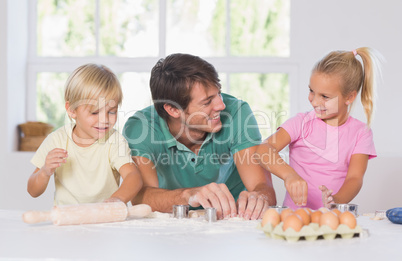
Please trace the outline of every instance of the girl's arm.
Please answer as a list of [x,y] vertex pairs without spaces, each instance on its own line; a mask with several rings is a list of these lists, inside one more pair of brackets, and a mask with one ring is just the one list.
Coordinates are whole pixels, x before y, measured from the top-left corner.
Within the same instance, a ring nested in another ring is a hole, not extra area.
[[57,148],[50,151],[46,157],[44,166],[41,169],[37,168],[35,170],[28,180],[27,190],[29,194],[33,197],[37,197],[41,195],[46,189],[51,176],[53,175],[57,167],[61,166],[61,164],[65,162],[68,155],[66,150]]
[[116,198],[126,203],[130,201],[135,197],[142,187],[143,183],[141,176],[137,168],[134,163],[126,163],[119,169],[119,173],[123,180],[119,188],[116,192],[112,194],[111,198],[105,201],[114,201],[111,199]]
[[291,140],[290,136],[286,130],[280,127],[279,130],[262,143],[257,150],[255,157],[259,162],[261,166],[283,180],[284,180],[285,186],[290,196],[296,205],[301,206],[305,206],[307,203],[307,182],[302,179],[291,166],[290,166],[280,157],[279,152],[289,144],[290,144]]
[[350,161],[348,170],[347,175],[343,184],[337,193],[332,195],[334,203],[348,203],[355,198],[355,197],[359,192],[361,188],[363,183],[363,179],[365,172],[367,168],[369,156],[365,154],[353,154]]

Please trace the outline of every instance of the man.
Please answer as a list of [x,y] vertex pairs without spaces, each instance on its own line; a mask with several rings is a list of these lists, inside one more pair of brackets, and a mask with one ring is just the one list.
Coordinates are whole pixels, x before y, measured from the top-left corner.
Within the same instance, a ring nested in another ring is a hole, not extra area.
[[133,158],[139,169],[145,186],[132,202],[134,204],[145,203],[150,205],[154,211],[171,212],[173,205],[188,204],[192,207],[213,207],[217,209],[217,214],[220,219],[238,216],[248,219],[259,219],[269,205],[276,205],[276,199],[270,173],[264,171],[252,157],[262,139],[254,116],[248,104],[229,95],[222,94],[217,72],[213,66],[201,58],[186,54],[173,54],[158,61],[151,73],[150,86],[154,105],[137,112],[126,122],[123,133],[129,143]]

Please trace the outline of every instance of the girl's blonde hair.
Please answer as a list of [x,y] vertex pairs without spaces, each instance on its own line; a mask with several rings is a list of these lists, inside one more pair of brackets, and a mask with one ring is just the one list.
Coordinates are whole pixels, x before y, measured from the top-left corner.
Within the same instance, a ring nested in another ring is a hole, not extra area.
[[77,68],[68,78],[65,85],[65,102],[69,102],[73,109],[80,105],[85,101],[90,100],[97,100],[103,97],[106,101],[115,100],[120,106],[123,98],[121,86],[117,77],[108,67],[98,64],[86,64]]
[[[334,51],[328,54],[313,67],[312,73],[323,73],[329,75],[334,75],[339,76],[341,83],[341,91],[344,97],[345,97],[355,90],[358,94],[361,89],[361,100],[367,120],[367,125],[370,126],[374,110],[375,91],[377,83],[377,79],[381,78],[380,64],[382,59],[382,55],[372,48],[363,47],[352,51]],[[362,63],[355,57],[358,55],[362,58]]]

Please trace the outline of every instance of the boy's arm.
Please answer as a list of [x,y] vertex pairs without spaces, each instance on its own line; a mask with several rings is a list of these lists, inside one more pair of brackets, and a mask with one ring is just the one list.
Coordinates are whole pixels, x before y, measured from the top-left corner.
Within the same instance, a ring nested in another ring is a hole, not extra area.
[[41,195],[46,189],[51,176],[53,175],[57,167],[61,166],[61,164],[65,162],[68,155],[66,150],[57,148],[50,151],[46,157],[44,166],[41,168],[36,168],[32,175],[30,177],[28,181],[27,190],[29,194],[33,197],[37,197]]
[[120,176],[121,176],[123,180],[118,190],[114,193],[112,195],[110,198],[116,198],[126,203],[130,201],[135,197],[142,187],[143,183],[141,176],[137,168],[134,163],[125,163],[119,170]]
[[343,184],[337,193],[332,196],[335,203],[349,203],[359,192],[361,188],[363,183],[363,179],[365,172],[367,168],[369,156],[365,154],[353,154],[350,161],[348,171],[345,180]]
[[298,175],[295,170],[284,161],[279,154],[280,151],[287,146],[291,142],[291,138],[287,131],[283,128],[279,128],[277,132],[272,135],[260,145],[258,147],[255,155],[254,156],[261,166],[283,180],[284,180],[285,186],[290,196],[296,205],[301,206],[305,206],[307,203],[307,182]]
[[41,195],[46,189],[51,176],[51,175],[46,174],[46,172],[42,169],[36,168],[32,175],[30,177],[28,181],[27,190],[29,194],[33,197],[37,197]]

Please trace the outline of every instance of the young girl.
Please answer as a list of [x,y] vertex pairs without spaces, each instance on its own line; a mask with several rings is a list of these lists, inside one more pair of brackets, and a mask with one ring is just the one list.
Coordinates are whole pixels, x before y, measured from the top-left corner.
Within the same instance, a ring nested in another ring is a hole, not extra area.
[[[373,49],[365,48],[360,48],[353,51],[335,51],[330,53],[315,65],[312,71],[309,87],[309,100],[313,108],[311,112],[298,114],[281,125],[276,132],[260,145],[256,154],[262,166],[284,180],[287,192],[283,204],[294,209],[301,206],[317,209],[324,206],[328,207],[330,203],[348,203],[356,196],[362,187],[363,177],[367,167],[368,160],[376,156],[372,133],[369,127],[372,120],[375,81],[378,65],[378,60]],[[361,89],[361,99],[367,119],[367,125],[349,115],[350,109]],[[289,165],[282,160],[278,153],[289,144]],[[358,60],[357,56],[361,57],[363,64]]]
[[[92,64],[86,64],[76,69],[67,80],[65,87],[65,106],[68,116],[75,121],[58,129],[49,135],[40,146],[31,161],[37,167],[28,181],[28,191],[31,196],[38,197],[46,190],[50,177],[54,174],[55,187],[54,204],[59,205],[100,202],[101,201],[122,201],[126,203],[134,197],[142,186],[142,180],[136,167],[132,161],[129,148],[127,142],[121,134],[113,129],[117,119],[117,111],[123,97],[120,84],[114,73],[108,68],[102,65]],[[121,176],[123,180],[121,186],[119,186]]]

